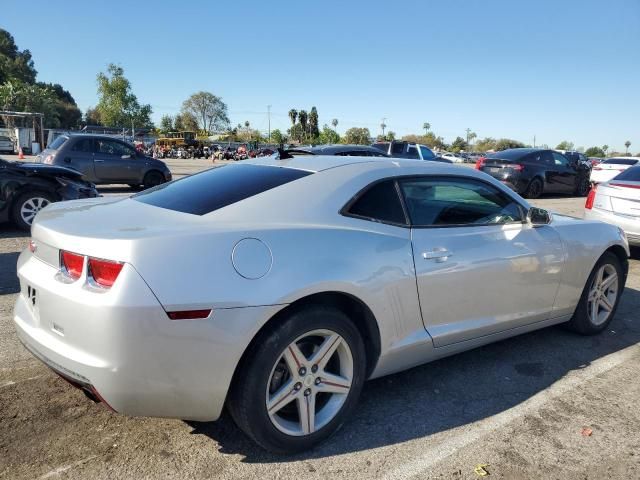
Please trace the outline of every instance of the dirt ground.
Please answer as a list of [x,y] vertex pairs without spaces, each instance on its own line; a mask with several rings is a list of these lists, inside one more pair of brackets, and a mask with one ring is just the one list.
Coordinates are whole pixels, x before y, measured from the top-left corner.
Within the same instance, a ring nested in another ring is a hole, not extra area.
[[[0,479],[169,478],[295,478],[480,479],[473,469],[484,463],[491,478],[516,479],[640,479],[640,314],[640,254],[635,250],[627,285],[617,315],[609,329],[597,337],[580,337],[556,327],[517,337],[367,383],[355,416],[328,442],[308,453],[286,457],[267,454],[245,438],[226,415],[219,422],[202,423],[150,418],[133,418],[115,414],[88,400],[27,353],[16,338],[11,318],[18,287],[14,269],[19,251],[27,246],[28,238],[8,225],[0,225]],[[553,210],[581,216],[584,199],[544,198],[534,203]],[[187,164],[174,161],[170,165],[177,174],[206,168],[207,162],[192,160]],[[128,194],[127,188],[107,187],[105,193]]]

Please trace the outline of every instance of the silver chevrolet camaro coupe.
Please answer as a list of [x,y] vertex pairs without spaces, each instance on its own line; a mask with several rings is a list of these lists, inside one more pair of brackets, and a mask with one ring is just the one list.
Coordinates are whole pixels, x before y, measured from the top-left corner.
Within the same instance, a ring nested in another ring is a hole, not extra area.
[[98,198],[52,204],[38,214],[32,228],[32,241],[17,261],[21,290],[13,315],[19,338],[33,355],[92,398],[123,414],[166,417],[205,421],[218,419],[225,405],[240,428],[266,450],[285,453],[307,449],[334,433],[355,409],[364,381],[529,331],[561,323],[584,335],[603,331],[613,318],[625,283],[629,250],[623,231],[613,225],[550,214],[529,204],[501,183],[480,171],[442,163],[366,157],[303,156],[285,160],[263,158],[222,166],[145,191],[130,198]]

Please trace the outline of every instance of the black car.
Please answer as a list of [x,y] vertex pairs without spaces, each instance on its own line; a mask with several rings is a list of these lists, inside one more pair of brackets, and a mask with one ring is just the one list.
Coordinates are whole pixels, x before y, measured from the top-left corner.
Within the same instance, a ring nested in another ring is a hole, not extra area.
[[[375,147],[364,145],[322,145],[320,146],[300,146],[280,151],[280,158],[288,158],[292,156],[303,155],[318,155],[341,156],[363,156],[384,157],[388,157],[390,156]],[[283,153],[288,157],[283,157]]]
[[13,221],[20,229],[29,230],[36,213],[50,203],[63,200],[97,197],[98,193],[94,184],[82,180],[82,174],[75,170],[64,167],[33,163],[11,162],[0,159],[0,222]]
[[586,196],[590,187],[589,183],[590,169],[589,165],[580,161],[577,157],[570,159],[558,152],[546,149],[524,148],[518,148],[491,153],[477,161],[476,168],[488,174],[507,185],[521,195],[527,198],[537,198],[544,193],[556,193]]
[[452,161],[435,154],[428,146],[412,143],[405,141],[397,141],[396,140],[389,142],[378,142],[373,144],[372,146],[384,152],[389,156],[395,158],[400,158],[430,161],[436,161],[444,163],[453,163]]

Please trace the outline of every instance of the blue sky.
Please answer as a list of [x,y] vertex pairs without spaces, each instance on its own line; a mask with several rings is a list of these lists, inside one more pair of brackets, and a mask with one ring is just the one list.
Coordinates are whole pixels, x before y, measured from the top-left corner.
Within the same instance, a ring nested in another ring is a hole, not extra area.
[[509,137],[552,146],[565,139],[584,147],[607,144],[621,151],[630,139],[632,152],[640,152],[640,0],[501,0],[375,1],[271,2],[248,0],[232,2],[184,1],[77,1],[4,0],[0,25],[14,35],[20,49],[31,49],[40,80],[61,83],[76,99],[83,111],[97,102],[95,76],[111,62],[122,65],[140,102],[152,104],[156,121],[163,113],[177,114],[183,100],[195,91],[206,90],[221,96],[228,105],[233,125],[248,119],[255,128],[267,130],[266,106],[272,104],[272,128],[288,129],[287,110],[317,107],[321,125],[337,117],[341,133],[351,126],[366,126],[375,135],[384,116],[389,129],[400,135],[420,132],[425,121],[449,142],[469,127],[480,136]]

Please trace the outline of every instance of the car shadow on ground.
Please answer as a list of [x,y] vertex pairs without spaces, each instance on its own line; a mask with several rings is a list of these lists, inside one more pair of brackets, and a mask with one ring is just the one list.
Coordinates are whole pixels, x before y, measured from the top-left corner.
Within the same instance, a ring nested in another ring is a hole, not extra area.
[[16,268],[17,260],[20,252],[10,252],[8,253],[0,253],[0,295],[13,294],[18,293],[20,290],[19,282],[17,277]]
[[588,337],[577,335],[558,326],[548,328],[489,345],[399,373],[367,382],[362,393],[356,412],[334,436],[312,451],[290,456],[272,455],[259,448],[237,429],[227,412],[216,422],[187,422],[193,429],[193,434],[204,435],[216,440],[220,453],[242,454],[246,463],[262,463],[296,461],[337,455],[401,443],[472,423],[505,411],[527,400],[563,378],[571,371],[585,368],[598,359],[640,342],[640,323],[637,319],[637,312],[640,307],[640,291],[628,287],[624,293],[616,316],[610,325],[602,334]]

